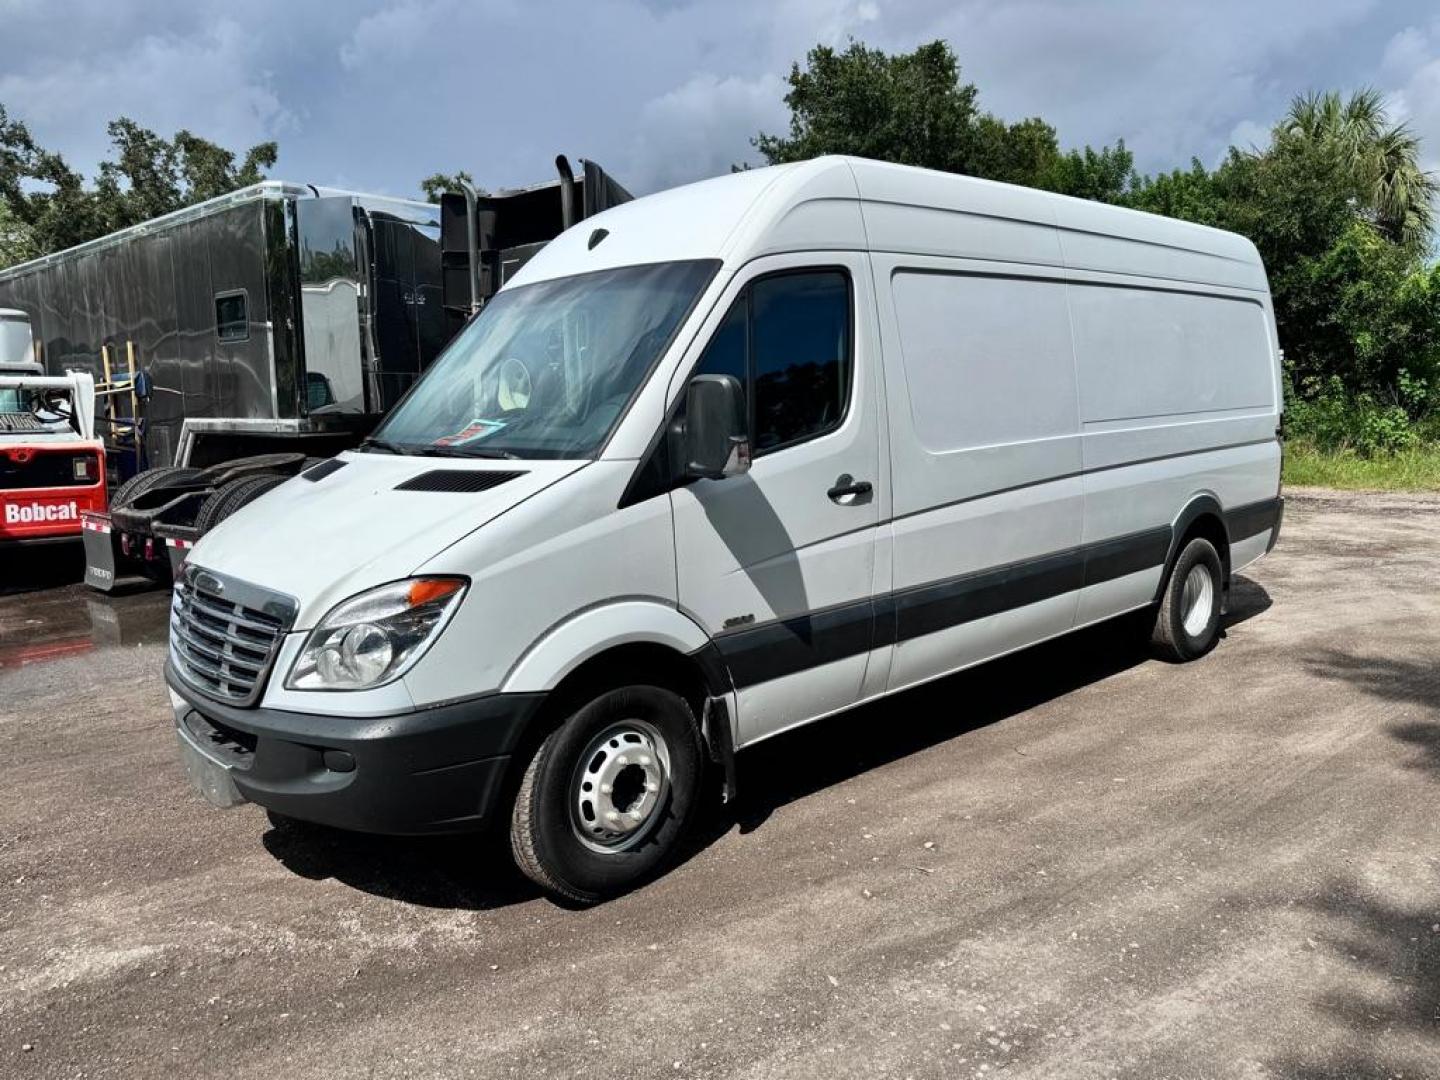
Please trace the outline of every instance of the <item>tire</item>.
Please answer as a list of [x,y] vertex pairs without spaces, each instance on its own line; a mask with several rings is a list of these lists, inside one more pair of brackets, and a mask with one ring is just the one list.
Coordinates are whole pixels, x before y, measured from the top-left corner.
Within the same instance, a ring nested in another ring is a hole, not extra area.
[[199,474],[202,470],[194,468],[171,466],[162,466],[138,473],[120,485],[110,496],[110,505],[117,508],[126,506],[148,492],[162,486],[179,481],[186,481]]
[[1197,537],[1190,540],[1181,551],[1167,579],[1151,637],[1151,643],[1158,655],[1173,662],[1186,662],[1198,659],[1215,646],[1219,636],[1224,577],[1221,559],[1213,544],[1207,539]]
[[195,527],[199,536],[203,536],[221,522],[251,502],[288,479],[288,476],[267,473],[244,476],[225,484],[203,503],[196,516]]
[[651,686],[632,686],[602,694],[579,709],[542,743],[524,771],[513,807],[510,833],[512,853],[520,870],[556,898],[578,904],[592,904],[635,887],[659,870],[674,852],[693,815],[702,778],[703,752],[696,722],[687,701],[671,691]]

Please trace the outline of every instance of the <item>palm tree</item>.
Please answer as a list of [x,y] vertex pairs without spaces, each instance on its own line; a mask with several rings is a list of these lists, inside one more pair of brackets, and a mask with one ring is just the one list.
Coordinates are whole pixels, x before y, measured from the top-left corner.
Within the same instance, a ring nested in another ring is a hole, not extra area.
[[1288,112],[1273,131],[1277,147],[1288,145],[1335,154],[1353,176],[1357,195],[1378,228],[1403,243],[1426,244],[1435,224],[1435,198],[1440,189],[1436,176],[1420,167],[1420,142],[1406,123],[1391,124],[1382,94],[1370,87],[1343,98],[1336,92],[1304,94],[1294,99]]

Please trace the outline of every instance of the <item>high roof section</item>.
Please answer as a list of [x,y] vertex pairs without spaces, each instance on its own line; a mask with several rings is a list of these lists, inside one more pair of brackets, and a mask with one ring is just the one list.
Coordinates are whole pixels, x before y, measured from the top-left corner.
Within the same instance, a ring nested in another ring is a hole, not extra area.
[[[1268,286],[1254,245],[1237,235],[1185,222],[1045,192],[929,170],[852,158],[824,157],[802,163],[745,171],[651,195],[589,218],[550,244],[515,277],[513,284],[625,265],[696,258],[720,259],[732,269],[758,256],[783,251],[868,250],[1034,264],[1105,273],[1117,273],[1260,291]],[[607,234],[591,246],[600,229]]]

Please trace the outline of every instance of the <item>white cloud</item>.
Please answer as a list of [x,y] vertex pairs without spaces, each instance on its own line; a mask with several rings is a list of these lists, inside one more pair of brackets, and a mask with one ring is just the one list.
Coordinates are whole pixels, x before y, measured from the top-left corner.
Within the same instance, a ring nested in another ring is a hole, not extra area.
[[789,116],[783,105],[785,81],[774,73],[749,80],[706,73],[695,75],[680,86],[646,103],[641,109],[634,146],[625,165],[627,173],[643,178],[647,191],[727,172],[732,165],[756,160],[749,142],[759,131],[784,131]]
[[556,152],[596,158],[636,192],[713,174],[754,156],[749,141],[759,130],[785,130],[784,77],[816,42],[843,46],[850,36],[894,52],[940,36],[952,44],[986,108],[1010,119],[1039,114],[1056,125],[1066,146],[1126,139],[1144,170],[1186,165],[1193,154],[1213,163],[1231,142],[1259,142],[1295,92],[1375,83],[1387,91],[1427,140],[1431,160],[1440,154],[1440,37],[1431,0],[1169,0],[727,0],[353,0],[343,6],[316,0],[251,0],[243,20],[222,0],[5,0],[0,100],[42,139],[88,169],[106,152],[105,122],[123,113],[167,135],[182,125],[235,148],[278,135],[284,177],[409,195],[429,172],[465,168],[490,187],[544,179]]
[[238,149],[277,136],[300,134],[299,112],[285,105],[255,49],[255,38],[233,21],[222,20],[193,38],[153,33],[125,46],[121,63],[107,53],[102,57],[75,55],[51,58],[24,71],[0,73],[0,98],[15,117],[25,120],[44,143],[55,144],[74,159],[71,164],[90,172],[105,151],[105,122],[125,114],[165,135],[184,128]]
[[1405,120],[1421,139],[1425,168],[1440,173],[1440,18],[1425,27],[1409,27],[1395,35],[1385,50],[1382,67],[1389,80],[1390,97],[1398,117]]

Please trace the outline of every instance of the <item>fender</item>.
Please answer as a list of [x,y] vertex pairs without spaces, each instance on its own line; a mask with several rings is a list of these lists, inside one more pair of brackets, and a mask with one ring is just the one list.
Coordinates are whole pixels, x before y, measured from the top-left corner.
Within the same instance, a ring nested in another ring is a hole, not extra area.
[[630,644],[652,644],[668,647],[683,655],[696,653],[710,644],[710,638],[699,625],[674,607],[660,600],[643,598],[612,601],[576,613],[552,627],[526,650],[508,672],[500,688],[504,693],[535,693],[552,691],[568,674],[592,657],[612,647]]
[[1179,552],[1180,541],[1192,523],[1198,518],[1206,514],[1213,515],[1219,522],[1226,535],[1226,549],[1220,552],[1226,575],[1225,587],[1227,591],[1230,559],[1228,526],[1223,508],[1216,497],[1208,492],[1194,495],[1175,519],[1172,525],[1170,546],[1154,599],[1157,604],[1161,600],[1164,588]]

